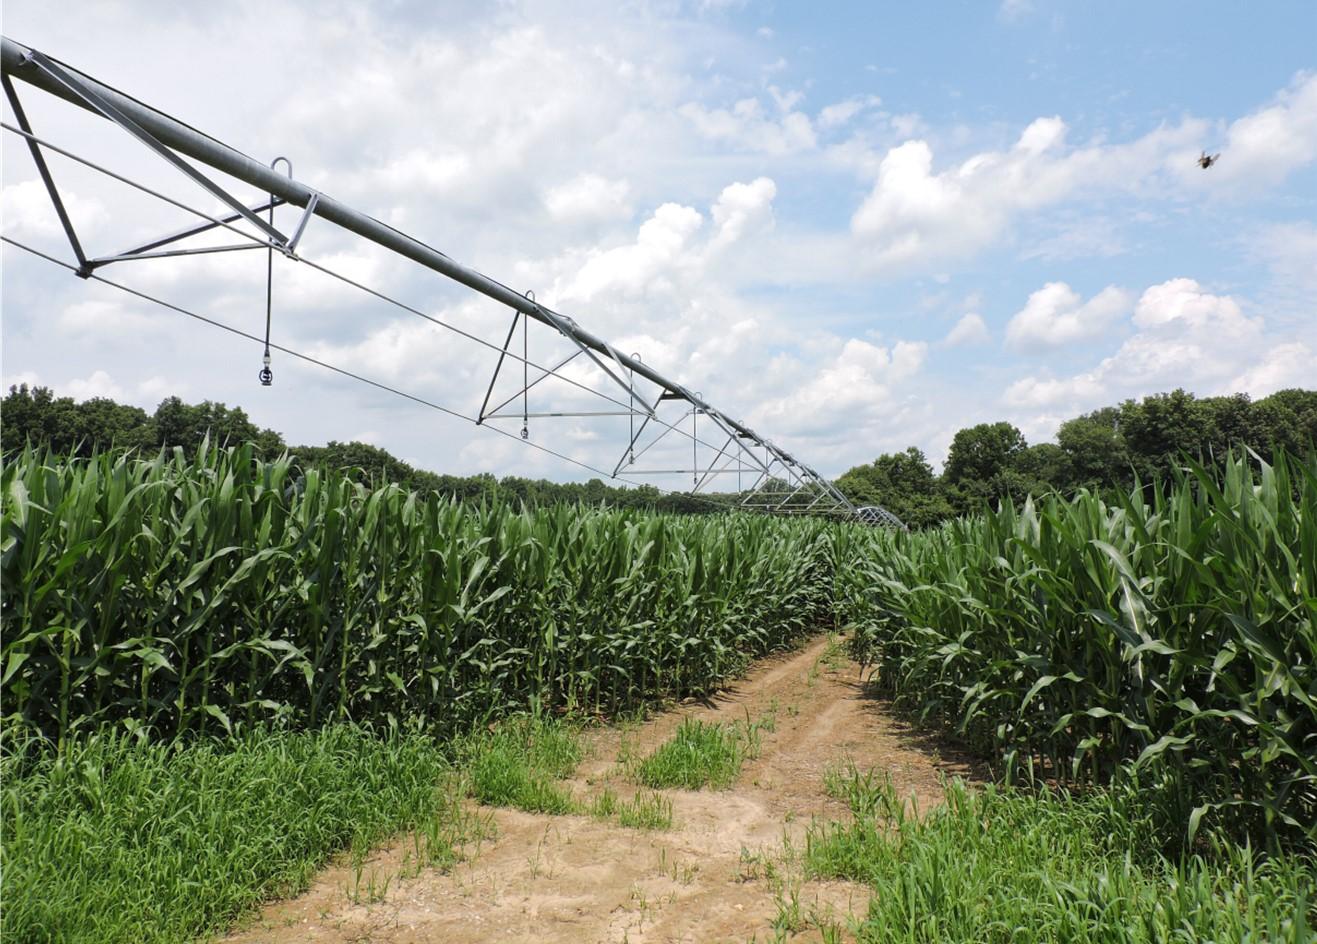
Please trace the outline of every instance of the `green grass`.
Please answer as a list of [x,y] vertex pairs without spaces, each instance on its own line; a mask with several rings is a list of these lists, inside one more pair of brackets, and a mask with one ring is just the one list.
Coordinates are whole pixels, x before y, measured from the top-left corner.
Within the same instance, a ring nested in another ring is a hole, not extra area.
[[761,729],[772,730],[772,718],[729,725],[688,719],[683,720],[674,736],[645,758],[633,763],[632,778],[644,786],[658,789],[674,787],[698,789],[708,786],[720,789],[729,787],[739,774],[744,761],[758,754]]
[[558,782],[572,775],[582,758],[579,725],[572,721],[530,715],[512,718],[491,729],[458,740],[456,754],[464,774],[468,794],[482,804],[517,808],[527,812],[559,815],[584,813],[599,819],[614,819],[624,827],[651,830],[672,828],[672,802],[664,796],[643,790],[629,800],[622,800],[608,787],[586,805],[576,800],[566,786]]
[[573,723],[534,716],[525,716],[507,720],[493,729],[459,739],[456,753],[465,771],[469,794],[479,802],[487,805],[512,807],[534,813],[565,814],[575,812],[577,808],[569,789],[556,782],[571,775],[582,758],[578,729]]
[[922,818],[910,814],[890,785],[850,768],[831,774],[828,791],[848,799],[855,817],[850,823],[815,824],[807,834],[804,861],[811,876],[859,881],[873,888],[868,912],[856,930],[860,942],[1027,942],[1310,941],[1317,873],[1310,859],[1256,857],[1248,848],[1221,843],[1202,855],[1171,861],[1147,848],[1149,837],[1135,792],[1099,791],[1080,799],[1057,793],[1033,794],[990,787],[972,792],[959,782],[947,787],[947,804]]
[[889,795],[886,781],[873,769],[861,772],[853,762],[849,760],[840,765],[831,765],[825,768],[823,781],[825,793],[833,798],[844,800],[855,816],[871,816],[877,814]]
[[589,814],[597,819],[616,819],[622,827],[646,830],[666,830],[673,826],[673,805],[670,799],[656,792],[640,791],[629,800],[622,801],[611,788],[606,788],[593,799],[588,808]]
[[0,939],[17,944],[48,941],[150,944],[187,941],[224,929],[266,897],[298,893],[333,853],[349,847],[363,849],[398,831],[415,827],[415,865],[445,865],[454,861],[459,813],[444,784],[452,779],[452,769],[432,741],[418,736],[378,737],[345,725],[313,733],[286,734],[255,731],[221,746],[208,742],[146,746],[121,737],[102,736],[68,741],[62,758],[33,746],[11,745],[3,760],[3,911],[0,917]]

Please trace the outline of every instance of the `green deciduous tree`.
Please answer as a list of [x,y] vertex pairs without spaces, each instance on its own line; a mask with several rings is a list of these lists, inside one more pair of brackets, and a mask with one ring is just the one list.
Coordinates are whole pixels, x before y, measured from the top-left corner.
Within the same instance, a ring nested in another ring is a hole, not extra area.
[[1120,425],[1135,472],[1145,481],[1163,475],[1186,455],[1197,458],[1203,454],[1205,445],[1211,442],[1211,415],[1195,397],[1180,388],[1170,393],[1148,396],[1141,401],[1126,400],[1120,406]]
[[1276,450],[1284,450],[1297,455],[1307,454],[1317,443],[1317,391],[1286,389],[1277,392],[1252,404],[1249,421],[1253,448],[1265,457],[1271,457]]
[[1129,454],[1120,425],[1120,408],[1106,407],[1067,421],[1060,426],[1057,436],[1058,444],[1067,458],[1067,479],[1061,485],[1065,488],[1100,488],[1128,484],[1132,477]]
[[258,428],[240,407],[229,408],[225,404],[207,400],[199,404],[187,404],[174,395],[161,402],[156,411],[154,419],[157,431],[157,444],[165,447],[194,445],[208,435],[214,443],[234,445],[252,441],[263,455],[273,459],[286,448],[282,436],[272,430]]
[[954,436],[943,475],[943,481],[949,501],[960,514],[979,509],[985,501],[993,503],[1012,492],[1020,484],[1010,473],[1019,454],[1028,447],[1021,431],[1011,424],[1004,422],[984,423],[961,430]]
[[857,505],[881,505],[891,511],[910,527],[924,527],[946,519],[954,513],[942,492],[937,477],[922,451],[913,446],[902,452],[881,455],[871,464],[854,467],[837,480],[838,487]]
[[1027,447],[1014,455],[1007,473],[1011,494],[1042,494],[1048,491],[1065,489],[1071,478],[1069,456],[1059,445],[1052,443],[1039,443]]
[[107,398],[95,398],[79,403],[68,397],[57,398],[48,387],[11,386],[0,407],[2,449],[6,455],[19,450],[28,442],[38,445],[48,445],[58,453],[87,456],[98,450],[115,446],[131,448],[151,447],[155,445],[156,431],[152,420],[143,409],[119,404]]

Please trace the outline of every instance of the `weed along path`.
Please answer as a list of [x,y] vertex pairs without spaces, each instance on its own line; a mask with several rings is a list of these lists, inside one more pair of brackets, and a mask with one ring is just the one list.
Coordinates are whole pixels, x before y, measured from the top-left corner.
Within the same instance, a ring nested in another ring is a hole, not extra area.
[[[572,775],[547,787],[502,784],[522,798],[522,809],[471,804],[458,861],[448,868],[412,866],[418,844],[413,836],[323,871],[304,896],[269,905],[230,942],[419,942],[426,941],[653,942],[766,941],[780,935],[801,941],[842,939],[847,914],[864,915],[868,896],[863,885],[803,880],[796,856],[811,818],[847,819],[847,803],[829,794],[828,782],[847,763],[890,776],[898,794],[927,808],[943,800],[940,778],[971,774],[966,764],[913,738],[861,690],[857,668],[828,637],[756,664],[745,678],[707,702],[683,705],[640,724],[587,730],[581,738],[582,758],[566,764]],[[557,809],[568,790],[574,813],[526,812],[524,808]],[[495,757],[489,776],[501,775]]]

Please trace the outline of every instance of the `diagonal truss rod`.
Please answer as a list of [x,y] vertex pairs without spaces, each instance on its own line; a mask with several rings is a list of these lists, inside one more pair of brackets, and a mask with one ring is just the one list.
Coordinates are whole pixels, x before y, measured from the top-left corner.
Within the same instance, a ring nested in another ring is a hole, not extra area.
[[[691,417],[706,416],[730,438],[703,470],[706,480],[731,446],[738,469],[752,464],[761,471],[756,488],[772,480],[768,470],[776,466],[789,484],[825,500],[832,509],[854,513],[855,507],[834,485],[792,455],[636,357],[627,357],[568,317],[455,260],[424,243],[259,162],[229,146],[38,51],[4,37],[0,39],[0,66],[8,94],[12,77],[113,122],[225,204],[231,212],[224,222],[240,219],[255,227],[270,245],[290,253],[311,215],[318,217],[461,284],[551,328],[566,337],[627,395],[640,401],[631,411],[645,418],[633,436],[624,459],[633,452],[640,435],[664,399],[685,400]],[[184,158],[188,158],[269,194],[271,203],[302,207],[305,213],[292,240],[257,215],[262,208],[242,204]],[[93,263],[150,257],[157,248],[184,237],[179,234]],[[661,392],[652,404],[636,394],[636,376],[655,384]],[[527,378],[524,388],[508,402],[486,412],[493,385],[487,393],[479,421],[490,418],[534,385]],[[40,168],[44,166],[24,118],[19,117]],[[68,225],[82,273],[88,263]],[[42,175],[58,207],[58,196],[46,170]],[[555,373],[547,370],[535,383]],[[755,452],[762,447],[764,460]]]
[[[233,223],[244,217],[235,212],[220,218],[218,222],[208,222],[194,225],[106,258],[116,260],[137,257],[170,244],[216,229],[225,224]],[[275,198],[255,207],[248,208],[251,213],[256,214],[284,205],[285,201]],[[253,248],[263,248],[260,243],[254,242],[244,245]]]
[[76,272],[81,275],[88,272],[86,256],[40,147],[32,134],[32,128],[7,72],[0,75],[0,82],[16,119],[25,135],[28,148],[70,244],[78,265]]

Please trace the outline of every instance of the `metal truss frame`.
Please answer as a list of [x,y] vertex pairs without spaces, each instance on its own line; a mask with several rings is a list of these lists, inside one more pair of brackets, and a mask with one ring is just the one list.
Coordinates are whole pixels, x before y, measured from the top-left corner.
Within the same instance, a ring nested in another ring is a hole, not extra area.
[[[789,514],[840,515],[892,526],[901,523],[885,509],[857,509],[836,486],[800,460],[709,403],[700,395],[644,363],[638,353],[627,357],[568,317],[460,263],[416,239],[323,194],[276,170],[42,53],[3,37],[0,41],[0,80],[19,127],[3,126],[23,137],[73,251],[76,273],[84,279],[109,264],[266,247],[303,262],[296,249],[312,217],[319,218],[457,282],[512,309],[512,320],[501,348],[321,266],[315,268],[498,352],[475,424],[520,419],[522,439],[529,439],[531,419],[627,417],[629,440],[612,472],[612,477],[690,474],[693,494],[737,476],[736,505],[744,509]],[[41,140],[34,134],[11,79],[17,79],[112,122],[227,208],[223,216],[205,214]],[[43,147],[78,161],[199,216],[204,221],[111,255],[87,256],[45,158]],[[560,381],[606,401],[606,409],[531,409],[531,392],[550,379]],[[548,367],[530,358],[530,322],[534,321],[570,342],[571,352]],[[673,433],[690,441],[690,457],[669,468],[634,468],[636,462]],[[264,203],[249,207],[196,166],[202,164],[270,195]],[[235,232],[244,242],[217,246],[184,246],[186,240],[221,228]],[[561,373],[580,357],[589,361],[608,393]],[[273,208],[286,205],[302,208],[300,219],[290,236],[273,226]],[[501,377],[509,377],[508,361],[522,365],[517,391],[489,408]],[[701,417],[716,431],[716,441],[701,439]],[[681,413],[664,420],[659,411],[670,403],[680,405]],[[513,347],[518,326],[523,336],[520,355]],[[641,446],[642,436],[652,427],[652,436]]]

